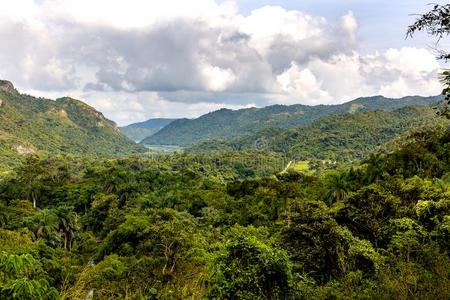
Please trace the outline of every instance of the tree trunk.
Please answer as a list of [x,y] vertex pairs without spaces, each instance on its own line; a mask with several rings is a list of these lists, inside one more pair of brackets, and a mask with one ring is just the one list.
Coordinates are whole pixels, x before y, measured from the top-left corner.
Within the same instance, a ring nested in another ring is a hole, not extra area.
[[33,208],[36,208],[37,205],[36,204],[37,200],[36,202],[36,196],[34,192],[31,193],[33,204]]

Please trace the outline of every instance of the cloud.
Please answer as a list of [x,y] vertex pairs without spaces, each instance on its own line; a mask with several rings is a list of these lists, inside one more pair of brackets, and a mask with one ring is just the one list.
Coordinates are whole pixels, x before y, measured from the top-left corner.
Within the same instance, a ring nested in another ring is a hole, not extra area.
[[10,18],[5,18],[0,15],[0,43],[2,46],[0,52],[0,75],[17,83],[19,86],[32,87],[45,90],[63,90],[75,86],[76,82],[75,66],[65,61],[64,56],[60,56],[56,45],[52,44],[52,39],[49,33],[39,26],[35,26],[31,23],[18,19],[14,21]]
[[439,93],[439,85],[435,79],[439,66],[432,53],[425,49],[411,48],[391,49],[382,53],[362,54],[358,52],[358,20],[350,11],[335,22],[299,11],[286,9],[276,6],[266,6],[253,10],[247,15],[240,14],[237,4],[232,1],[218,2],[211,0],[179,1],[175,0],[156,1],[138,0],[43,0],[38,2],[5,0],[0,13],[0,44],[5,45],[0,52],[0,76],[13,81],[19,89],[33,91],[40,94],[70,93],[86,97],[98,109],[108,111],[109,116],[119,122],[137,121],[149,116],[184,113],[193,116],[221,106],[231,107],[260,106],[275,103],[335,103],[361,96],[380,94],[399,97],[411,94],[431,95]]
[[154,118],[172,117],[181,118],[185,117],[190,118],[198,117],[202,114],[217,110],[225,106],[231,109],[238,109],[252,107],[256,106],[252,103],[248,103],[244,105],[240,104],[232,104],[224,102],[203,102],[189,103],[168,101],[154,92],[141,92],[137,94],[131,94],[124,92],[93,92],[85,94],[79,95],[79,98],[84,99],[88,103],[105,114],[105,117],[112,118],[120,125],[126,125],[133,122]]
[[[322,84],[310,70],[306,68],[302,70],[299,67],[296,63],[292,63],[291,67],[277,77],[277,81],[280,85],[282,90],[288,95],[294,95],[295,97],[294,103],[299,101],[301,102],[324,103],[332,101],[333,99],[327,91],[322,90]],[[288,101],[285,99],[281,98],[283,104]]]
[[434,56],[428,51],[424,49],[410,48],[405,47],[400,49],[390,49],[383,53],[378,53],[371,55],[362,55],[355,52],[347,55],[341,54],[333,56],[326,60],[320,59],[313,59],[301,65],[292,62],[292,66],[276,78],[285,94],[273,100],[283,103],[291,99],[295,102],[307,103],[311,104],[344,102],[362,96],[383,95],[387,97],[400,97],[408,95],[434,95],[439,93],[440,85],[436,80],[440,66]]
[[302,63],[312,58],[318,57],[324,59],[338,53],[348,53],[356,48],[356,40],[357,22],[352,13],[350,12],[342,17],[340,23],[336,24],[332,24],[322,17],[314,17],[298,11],[288,11],[280,7],[267,6],[260,9],[255,10],[247,17],[242,19],[240,26],[244,32],[250,36],[250,46],[258,51],[271,65],[274,71],[278,72],[289,67],[292,61]]
[[[47,78],[45,86],[39,82],[40,73],[20,81],[27,86],[50,90],[68,88],[64,82],[75,81],[87,89],[102,89],[118,91],[173,91],[182,90],[244,92],[275,92],[278,88],[275,79],[276,73],[288,67],[292,61],[303,62],[314,56],[325,57],[354,46],[355,26],[347,25],[355,21],[351,14],[344,16],[341,24],[331,24],[321,17],[315,17],[296,11],[288,11],[280,7],[267,6],[254,11],[248,16],[238,15],[236,6],[230,1],[220,5],[214,1],[202,0],[190,2],[169,0],[164,2],[132,0],[128,1],[46,0],[39,6],[30,1],[24,17],[6,18],[25,37],[16,48],[32,45],[25,55],[17,55],[13,52],[0,63],[13,62],[19,72],[33,73],[32,64],[25,64],[31,68],[20,67],[24,58],[33,54],[31,59],[55,76]],[[83,67],[94,71],[94,80],[87,81],[78,70]],[[11,5],[15,15],[19,12]]]

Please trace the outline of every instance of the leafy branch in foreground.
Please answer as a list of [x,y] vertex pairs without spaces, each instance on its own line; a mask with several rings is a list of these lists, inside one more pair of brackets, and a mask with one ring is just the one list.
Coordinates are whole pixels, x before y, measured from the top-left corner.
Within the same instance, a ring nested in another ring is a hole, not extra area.
[[443,84],[444,88],[442,92],[443,95],[445,96],[444,101],[444,106],[438,113],[438,114],[447,118],[450,119],[450,69],[445,69],[440,75],[439,79],[442,84]]
[[[408,27],[407,33],[407,37],[412,37],[416,32],[425,31],[430,35],[438,38],[436,45],[440,40],[450,34],[450,4],[440,5],[434,3],[433,9],[419,17],[413,24]],[[440,74],[439,79],[443,86],[442,94],[445,96],[444,105],[437,114],[450,119],[450,70],[444,69],[442,73]],[[450,58],[450,53],[443,50],[438,50],[439,54],[437,59],[448,61]]]

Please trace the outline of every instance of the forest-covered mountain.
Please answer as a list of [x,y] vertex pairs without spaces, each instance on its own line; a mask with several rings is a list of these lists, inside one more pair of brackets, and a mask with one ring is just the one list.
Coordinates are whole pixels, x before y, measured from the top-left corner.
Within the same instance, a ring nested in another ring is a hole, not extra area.
[[19,93],[9,81],[0,81],[0,167],[13,164],[20,160],[22,155],[41,151],[52,153],[68,153],[92,156],[114,156],[127,155],[145,150],[141,146],[136,144],[121,133],[113,122],[107,119],[99,112],[81,101],[66,97],[55,101],[31,96]]
[[119,128],[123,134],[125,134],[129,138],[137,142],[139,142],[155,133],[177,119],[158,118],[150,119],[146,121],[132,124],[125,126]]
[[436,111],[430,106],[421,106],[415,105],[400,108],[390,111],[381,110],[355,113],[336,114],[323,117],[307,125],[289,129],[275,128],[268,128],[251,135],[240,137],[230,140],[209,140],[192,146],[188,149],[193,152],[200,152],[246,150],[273,151],[297,160],[333,160],[343,162],[363,158],[376,148],[401,135],[412,129],[440,124],[448,126],[448,120],[436,116]]
[[260,108],[252,108],[236,110],[224,109],[206,114],[196,119],[180,119],[171,123],[153,135],[143,140],[141,143],[151,145],[172,145],[187,146],[210,139],[228,139],[242,135],[252,134],[267,128],[291,128],[310,123],[318,118],[329,115],[339,113],[351,113],[378,110],[392,110],[402,107],[415,104],[422,105],[434,103],[440,100],[441,96],[427,97],[412,96],[399,99],[392,99],[379,96],[372,97],[360,98],[343,104],[337,105],[319,105],[315,106],[299,105],[277,105]]

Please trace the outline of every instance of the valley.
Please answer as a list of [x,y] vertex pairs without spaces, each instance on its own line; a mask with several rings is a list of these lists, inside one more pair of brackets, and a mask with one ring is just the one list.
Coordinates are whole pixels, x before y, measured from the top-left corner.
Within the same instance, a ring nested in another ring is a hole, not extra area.
[[178,1],[135,1],[3,0],[0,12],[0,147],[0,300],[92,300],[96,299],[157,300],[370,300],[450,300],[450,70],[444,68],[449,59],[450,4],[422,4],[417,1]]

